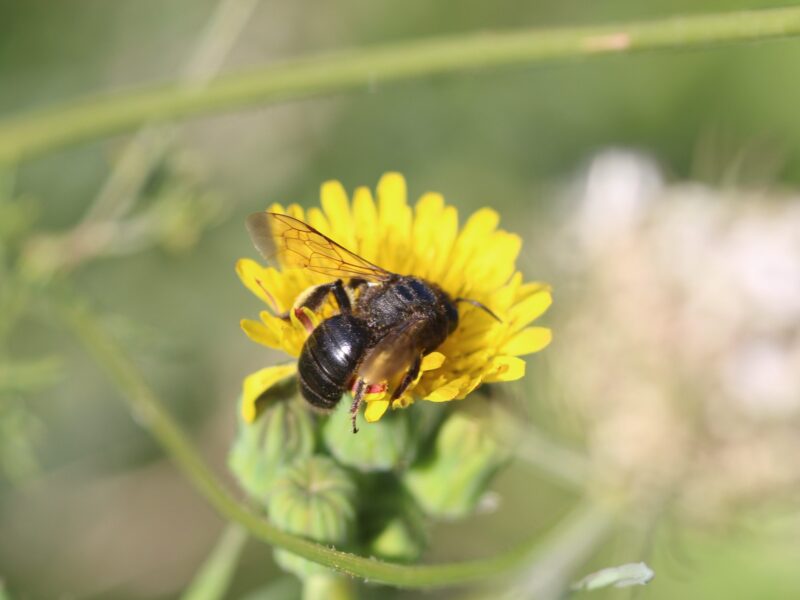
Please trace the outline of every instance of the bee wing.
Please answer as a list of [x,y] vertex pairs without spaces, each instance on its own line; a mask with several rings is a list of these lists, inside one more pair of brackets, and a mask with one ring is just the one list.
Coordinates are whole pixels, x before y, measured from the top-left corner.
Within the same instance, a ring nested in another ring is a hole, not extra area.
[[348,250],[306,223],[287,215],[269,212],[258,212],[248,216],[246,220],[246,228],[256,248],[265,259],[272,260],[279,256],[287,266],[304,268],[330,277],[361,278],[371,281],[381,281],[387,279],[391,273]]
[[426,325],[424,320],[418,319],[409,321],[401,327],[390,332],[371,349],[366,354],[358,371],[358,377],[370,384],[377,384],[389,380],[410,367],[412,363],[422,352],[419,342],[419,332]]

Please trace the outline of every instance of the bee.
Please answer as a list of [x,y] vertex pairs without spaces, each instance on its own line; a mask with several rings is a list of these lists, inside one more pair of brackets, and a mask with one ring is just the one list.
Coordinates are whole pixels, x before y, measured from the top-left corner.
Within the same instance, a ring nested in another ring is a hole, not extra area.
[[[301,394],[312,407],[325,412],[332,411],[346,391],[352,392],[353,399],[350,411],[353,433],[357,433],[356,417],[366,394],[388,390],[388,386],[396,382],[390,396],[392,400],[399,399],[419,374],[423,356],[435,350],[455,331],[459,323],[458,303],[466,302],[483,310],[495,319],[500,320],[489,308],[472,299],[451,296],[436,284],[418,277],[390,272],[355,254],[304,222],[290,216],[269,212],[257,212],[246,219],[246,228],[256,248],[265,259],[270,260],[281,254],[287,264],[331,277],[333,281],[310,287],[298,296],[291,310],[310,331],[298,358],[298,381]],[[306,308],[316,313],[332,294],[339,312],[324,320],[314,329],[302,311]],[[278,316],[288,321],[291,313],[287,312]]]

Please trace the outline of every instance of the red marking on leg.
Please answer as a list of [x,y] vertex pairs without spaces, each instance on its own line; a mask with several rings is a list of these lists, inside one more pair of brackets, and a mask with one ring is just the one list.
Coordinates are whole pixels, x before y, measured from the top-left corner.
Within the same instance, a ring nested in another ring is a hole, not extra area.
[[294,309],[294,313],[297,318],[307,331],[310,334],[314,329],[314,325],[313,321],[309,318],[301,308],[296,308],[298,309]]
[[[384,383],[375,384],[371,384],[367,385],[364,394],[366,395],[379,393],[384,392],[388,389],[388,384],[384,382]],[[349,384],[349,388],[351,392],[355,393],[358,385],[358,380],[354,377]]]
[[374,394],[384,392],[388,389],[388,383],[382,383],[380,384],[374,384],[368,385],[365,394]]

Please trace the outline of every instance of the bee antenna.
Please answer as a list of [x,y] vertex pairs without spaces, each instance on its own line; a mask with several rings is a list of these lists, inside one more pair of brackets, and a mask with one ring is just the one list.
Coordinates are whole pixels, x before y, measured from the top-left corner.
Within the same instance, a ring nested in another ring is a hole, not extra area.
[[465,302],[484,311],[501,324],[503,322],[492,310],[482,303],[476,300],[468,298],[458,297],[455,299],[455,303]]

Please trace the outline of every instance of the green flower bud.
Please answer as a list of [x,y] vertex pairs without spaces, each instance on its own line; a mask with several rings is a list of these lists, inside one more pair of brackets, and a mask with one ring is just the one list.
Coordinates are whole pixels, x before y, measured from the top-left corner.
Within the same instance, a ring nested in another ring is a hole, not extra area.
[[264,501],[272,491],[275,480],[286,466],[298,459],[310,456],[314,450],[315,440],[313,419],[306,407],[298,398],[291,397],[294,393],[294,380],[291,381],[291,390],[269,390],[277,396],[267,399],[270,403],[254,423],[248,424],[240,420],[238,436],[229,456],[229,467],[236,476],[243,488],[254,498]]
[[335,410],[327,419],[321,428],[324,442],[329,451],[340,463],[363,472],[382,471],[403,468],[413,460],[414,446],[411,439],[408,411],[391,411],[378,422],[367,423],[360,412],[357,421],[358,433],[354,434],[351,428],[349,396],[345,395]]
[[494,432],[487,405],[476,398],[468,409],[455,411],[445,420],[438,433],[431,454],[418,461],[403,476],[403,483],[426,514],[437,518],[454,519],[468,515],[475,509],[485,492],[492,477],[511,456],[510,450]]
[[356,597],[354,590],[355,584],[353,579],[339,575],[314,575],[306,578],[303,583],[303,587],[302,600],[350,600]]
[[385,560],[399,562],[414,562],[421,556],[426,544],[426,537],[421,522],[402,517],[395,517],[388,522],[384,528],[371,542],[369,546],[369,554]]
[[[355,520],[356,486],[350,474],[328,457],[315,455],[300,460],[282,471],[276,479],[268,501],[269,518],[282,530],[307,537],[318,542],[339,545],[345,544],[351,539]],[[328,574],[328,569],[282,550],[275,550],[275,558],[280,566],[302,578],[315,574]]]

